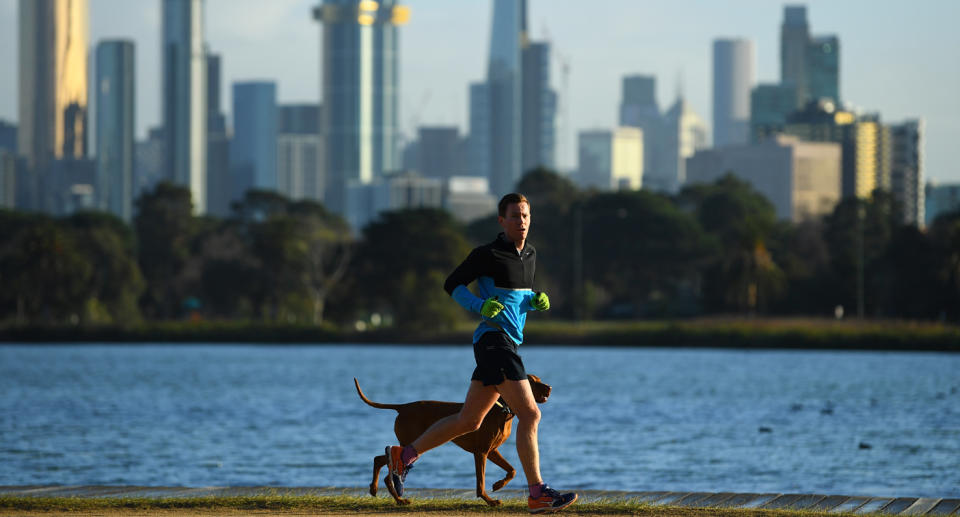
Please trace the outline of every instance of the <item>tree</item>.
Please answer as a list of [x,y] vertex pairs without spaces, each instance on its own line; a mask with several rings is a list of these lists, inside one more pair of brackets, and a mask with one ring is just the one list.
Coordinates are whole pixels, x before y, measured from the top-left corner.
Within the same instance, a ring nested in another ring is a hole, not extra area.
[[313,324],[318,325],[323,322],[326,301],[330,294],[343,278],[353,253],[353,244],[349,225],[340,217],[326,211],[322,205],[304,200],[291,206],[290,212],[297,222],[300,237],[305,241],[305,257],[304,278],[313,302]]
[[196,230],[190,191],[186,188],[162,181],[151,191],[145,193],[136,201],[137,213],[134,219],[134,227],[139,240],[138,258],[141,270],[146,281],[146,288],[141,303],[146,314],[153,319],[165,319],[174,317],[180,314],[187,288],[182,274],[191,254],[190,246]]

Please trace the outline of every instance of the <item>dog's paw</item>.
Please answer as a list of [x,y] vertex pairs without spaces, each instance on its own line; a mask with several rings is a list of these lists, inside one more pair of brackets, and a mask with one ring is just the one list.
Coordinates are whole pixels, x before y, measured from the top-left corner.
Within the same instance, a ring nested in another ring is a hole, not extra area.
[[399,498],[401,499],[397,499],[397,504],[400,505],[410,505],[411,503],[412,502],[408,499]]
[[492,491],[497,491],[504,487],[507,484],[508,480],[504,479],[502,479],[495,482],[492,487]]
[[499,500],[493,499],[487,499],[486,501],[489,506],[501,506],[502,504],[503,503]]
[[378,488],[376,484],[371,484],[369,490],[369,492],[371,496],[376,497],[378,492]]

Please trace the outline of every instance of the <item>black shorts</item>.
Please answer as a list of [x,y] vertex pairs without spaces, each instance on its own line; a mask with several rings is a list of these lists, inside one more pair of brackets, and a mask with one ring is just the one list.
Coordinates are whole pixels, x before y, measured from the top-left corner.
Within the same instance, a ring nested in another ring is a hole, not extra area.
[[484,333],[474,345],[474,353],[477,365],[470,379],[481,381],[484,386],[498,385],[506,379],[517,381],[527,379],[527,375],[521,359],[517,352],[519,347],[503,332],[492,331]]

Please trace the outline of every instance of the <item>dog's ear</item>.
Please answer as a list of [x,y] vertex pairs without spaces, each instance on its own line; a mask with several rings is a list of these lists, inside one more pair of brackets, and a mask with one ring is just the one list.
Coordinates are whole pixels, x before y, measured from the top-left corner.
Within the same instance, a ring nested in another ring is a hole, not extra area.
[[541,379],[535,375],[531,374],[528,374],[528,380],[532,381],[533,382],[538,382],[542,383]]

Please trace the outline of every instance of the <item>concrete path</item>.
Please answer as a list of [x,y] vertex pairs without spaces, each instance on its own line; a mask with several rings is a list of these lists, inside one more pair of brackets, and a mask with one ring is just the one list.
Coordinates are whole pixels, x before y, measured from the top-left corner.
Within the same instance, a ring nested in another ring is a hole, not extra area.
[[[585,490],[579,492],[582,501],[640,502],[648,504],[687,507],[729,507],[771,509],[789,509],[836,513],[843,512],[861,514],[875,513],[905,515],[960,515],[960,498],[873,497],[812,494],[673,492],[661,491],[637,492]],[[69,497],[120,497],[172,498],[214,496],[302,495],[324,496],[342,495],[367,496],[366,488],[310,487],[284,488],[258,487],[197,487],[75,486],[0,486],[0,496]],[[405,496],[413,498],[456,498],[471,499],[475,497],[474,489],[425,489],[407,488]],[[490,495],[510,499],[526,497],[525,491],[508,489]]]

